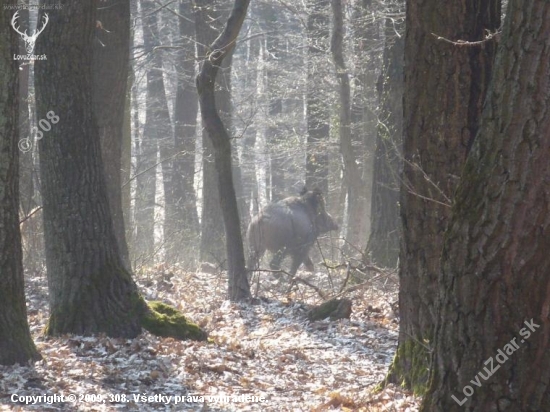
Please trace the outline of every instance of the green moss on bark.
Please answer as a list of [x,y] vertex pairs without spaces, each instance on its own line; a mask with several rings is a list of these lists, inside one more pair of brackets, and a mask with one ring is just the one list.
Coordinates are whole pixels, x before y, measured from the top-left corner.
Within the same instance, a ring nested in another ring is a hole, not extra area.
[[142,318],[141,324],[144,329],[157,336],[170,337],[181,340],[194,340],[203,341],[207,340],[207,333],[201,329],[198,325],[191,323],[176,309],[166,304],[156,301],[147,303],[149,310]]
[[427,342],[423,344],[413,339],[408,339],[399,345],[396,353],[385,379],[377,389],[381,389],[389,383],[394,383],[408,390],[411,390],[417,396],[423,396],[427,390],[428,386],[430,358],[430,354],[426,346]]

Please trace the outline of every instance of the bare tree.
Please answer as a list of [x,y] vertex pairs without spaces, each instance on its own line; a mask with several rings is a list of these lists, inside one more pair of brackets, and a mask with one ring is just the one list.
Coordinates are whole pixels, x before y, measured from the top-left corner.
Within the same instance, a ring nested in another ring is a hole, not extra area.
[[206,58],[202,63],[201,69],[197,79],[197,87],[203,124],[213,145],[218,183],[219,194],[225,227],[229,282],[228,289],[229,297],[233,302],[250,298],[250,292],[245,265],[244,253],[237,202],[233,182],[231,146],[230,137],[221,119],[216,106],[215,91],[216,77],[224,59],[235,48],[235,42],[246,15],[248,6],[250,0],[236,0],[224,30],[209,48]]
[[[202,145],[202,205],[200,251],[200,258],[204,261],[213,261],[224,268],[225,248],[224,227],[216,176],[214,147],[212,141],[208,136],[208,131],[203,124]],[[209,47],[219,35],[222,30],[222,25],[226,18],[226,5],[219,1],[196,0],[195,23],[197,48],[200,61],[204,59],[211,51]],[[217,85],[216,102],[219,106],[218,111],[225,124],[230,131],[231,95],[230,87],[231,65],[231,58],[225,58],[222,63],[220,76],[216,76]]]

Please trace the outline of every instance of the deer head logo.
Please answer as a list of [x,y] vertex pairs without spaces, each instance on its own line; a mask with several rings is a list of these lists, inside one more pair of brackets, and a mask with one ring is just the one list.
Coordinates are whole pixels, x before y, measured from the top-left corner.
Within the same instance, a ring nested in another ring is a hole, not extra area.
[[21,32],[19,27],[17,25],[17,20],[19,17],[19,11],[16,11],[12,18],[11,23],[12,27],[17,33],[21,35],[22,39],[24,40],[27,53],[32,54],[37,39],[40,34],[45,28],[48,23],[49,19],[48,14],[44,14],[41,28],[34,31],[34,32],[31,36],[27,35],[27,29],[25,32]]

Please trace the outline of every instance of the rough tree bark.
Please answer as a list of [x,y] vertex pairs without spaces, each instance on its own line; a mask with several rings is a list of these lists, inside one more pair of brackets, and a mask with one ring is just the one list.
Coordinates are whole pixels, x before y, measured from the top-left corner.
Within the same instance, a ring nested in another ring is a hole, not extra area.
[[[133,223],[132,220],[132,204],[131,183],[130,183],[132,168],[132,90],[134,86],[135,76],[133,68],[130,67],[127,80],[123,125],[121,159],[121,204],[124,222],[125,234],[125,238],[128,251],[128,259],[131,264],[130,250],[132,238]],[[133,39],[131,39],[130,44],[133,44]]]
[[236,301],[251,298],[245,265],[244,251],[241,233],[237,201],[233,184],[231,146],[230,137],[221,119],[216,106],[215,93],[216,76],[225,57],[232,52],[235,46],[235,42],[245,17],[250,0],[236,0],[224,30],[209,48],[206,58],[202,63],[201,69],[197,79],[197,87],[203,124],[214,147],[215,162],[221,206],[225,226],[229,284],[228,288],[229,300]]
[[550,49],[547,42],[550,37],[550,3],[542,0],[510,0],[480,129],[466,164],[455,199],[442,257],[442,274],[439,280],[440,306],[429,390],[420,409],[426,412],[546,411],[550,410],[550,346],[548,338],[550,330],[549,312],[550,302],[550,163]]
[[[18,209],[19,205],[18,168],[19,151],[18,146],[18,111],[19,73],[17,61],[13,60],[13,55],[18,53],[18,36],[9,24],[14,11],[1,7],[0,12],[0,83],[2,87],[0,91],[0,286],[0,365],[25,364],[40,357],[32,340],[27,320],[25,297]],[[11,5],[15,5],[16,1],[10,0]]]
[[[101,158],[100,138],[92,101],[92,55],[96,18],[97,1],[87,0],[78,2],[63,1],[63,9],[48,10],[50,21],[36,43],[36,54],[46,54],[48,58],[36,66],[37,118],[50,121],[51,130],[45,133],[39,144],[44,206],[44,218],[47,270],[50,304],[50,317],[46,331],[49,335],[75,334],[90,335],[102,332],[115,337],[136,337],[141,331],[140,320],[144,305],[130,274],[124,267],[118,247],[108,201],[104,170]],[[39,20],[44,16],[41,10]]]
[[127,83],[129,64],[130,30],[130,7],[129,2],[121,2],[117,0],[106,0],[99,4],[96,18],[98,22],[95,34],[93,57],[93,102],[100,135],[103,162],[105,171],[109,202],[110,208],[120,252],[125,265],[129,269],[130,265],[122,205],[122,184],[121,179],[123,134]]
[[491,72],[496,48],[494,43],[489,42],[483,47],[466,47],[439,39],[435,35],[451,40],[479,41],[484,39],[487,30],[496,31],[500,25],[500,0],[484,0],[462,3],[458,2],[444,3],[438,0],[409,0],[407,4],[405,50],[404,129],[403,153],[404,161],[400,199],[403,233],[400,255],[400,291],[399,295],[400,317],[399,343],[396,357],[389,374],[389,380],[421,392],[425,389],[428,377],[429,352],[425,347],[431,345],[436,318],[435,305],[443,239],[450,215],[450,206],[467,153],[479,126],[481,111]]

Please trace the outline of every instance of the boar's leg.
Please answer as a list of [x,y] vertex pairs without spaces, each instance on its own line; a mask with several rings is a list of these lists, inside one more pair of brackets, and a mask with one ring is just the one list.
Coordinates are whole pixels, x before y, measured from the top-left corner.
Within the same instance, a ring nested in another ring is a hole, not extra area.
[[265,252],[265,248],[260,247],[258,251],[255,247],[251,247],[249,253],[247,263],[247,269],[250,271],[257,270],[259,267],[259,262]]
[[247,238],[249,245],[249,253],[247,263],[247,269],[250,271],[257,270],[259,267],[259,262],[266,250],[265,240],[263,237],[262,220],[257,217],[255,217],[251,222],[248,228],[247,233]]
[[252,251],[251,251],[248,256],[247,263],[247,270],[249,271],[253,271],[258,269],[259,258],[256,252]]
[[294,249],[291,255],[292,259],[291,263],[290,274],[295,277],[298,267],[307,259],[311,263],[312,263],[308,256],[309,248],[307,247],[302,247],[295,250]]
[[[283,261],[287,254],[287,250],[285,249],[277,252],[273,254],[273,258],[270,262],[270,268],[273,270],[280,270],[282,261]],[[302,262],[306,270],[313,273],[314,271],[314,264],[307,253]]]
[[278,251],[274,253],[269,265],[272,270],[280,270],[282,261],[283,261],[286,255],[286,248],[283,249]]
[[314,265],[309,255],[306,255],[306,256],[304,259],[303,263],[307,271],[314,273]]

